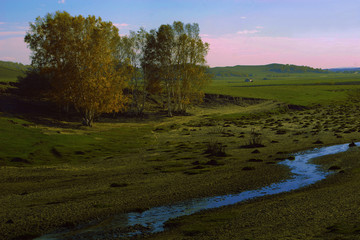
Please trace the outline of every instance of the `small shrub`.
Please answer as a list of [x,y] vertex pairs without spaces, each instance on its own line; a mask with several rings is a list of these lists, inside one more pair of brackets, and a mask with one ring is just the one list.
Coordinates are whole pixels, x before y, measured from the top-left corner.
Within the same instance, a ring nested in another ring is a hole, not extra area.
[[208,133],[211,134],[222,134],[226,133],[226,131],[224,127],[218,126],[217,127],[210,129],[212,130]]
[[249,141],[249,145],[262,145],[262,134],[258,132],[253,128],[254,129],[251,129]]
[[253,128],[254,129],[251,129],[250,135],[248,141],[246,145],[241,146],[241,148],[250,148],[265,147],[262,143],[262,134],[258,132]]
[[207,148],[205,152],[205,153],[210,155],[211,156],[223,157],[226,156],[225,149],[226,146],[219,142],[215,140],[216,141],[211,141],[207,144]]

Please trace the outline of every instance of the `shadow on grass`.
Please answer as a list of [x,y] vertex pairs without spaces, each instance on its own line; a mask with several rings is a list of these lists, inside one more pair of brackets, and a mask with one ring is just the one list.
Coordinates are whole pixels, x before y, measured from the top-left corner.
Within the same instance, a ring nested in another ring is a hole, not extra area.
[[[0,110],[4,115],[13,116],[23,119],[37,125],[43,125],[48,127],[52,127],[68,129],[78,129],[84,127],[81,123],[82,119],[79,113],[73,108],[66,112],[62,110],[59,106],[54,103],[47,100],[35,100],[24,97],[12,92],[0,93]],[[129,113],[114,113],[102,114],[94,120],[99,123],[119,123],[155,121],[159,121],[167,118],[167,111],[160,109],[156,109],[140,115],[136,115]]]
[[0,97],[0,110],[4,115],[15,116],[35,124],[44,125],[50,127],[56,127],[73,129],[77,129],[81,127],[80,118],[73,113],[65,114],[60,111],[59,107],[49,101],[33,100],[26,99],[16,95],[12,94],[2,94]]

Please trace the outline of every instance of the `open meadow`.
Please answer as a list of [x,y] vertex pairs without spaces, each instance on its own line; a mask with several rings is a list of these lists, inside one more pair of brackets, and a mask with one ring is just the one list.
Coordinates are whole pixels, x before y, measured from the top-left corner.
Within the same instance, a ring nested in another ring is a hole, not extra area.
[[[240,97],[268,99],[290,104],[305,106],[310,106],[318,104],[325,105],[338,104],[339,102],[346,101],[348,91],[360,88],[360,74],[356,73],[332,72],[322,72],[318,73],[310,72],[294,73],[282,72],[273,72],[268,69],[270,65],[259,67],[253,67],[251,68],[239,66],[225,68],[221,71],[216,68],[210,70],[215,76],[211,85],[206,88],[206,93],[222,94]],[[238,71],[245,71],[246,75],[240,77]],[[254,82],[245,82],[246,79],[250,79]],[[224,72],[231,76],[224,76]]]
[[[254,82],[246,83],[243,77],[215,77],[206,90],[204,102],[190,108],[186,116],[167,117],[164,111],[147,111],[143,118],[103,115],[90,127],[81,126],[77,118],[72,116],[60,118],[58,109],[49,103],[29,101],[18,96],[12,91],[2,91],[0,98],[0,206],[0,239],[31,239],[59,229],[70,228],[89,221],[100,222],[120,213],[141,212],[150,208],[195,198],[235,193],[262,187],[291,177],[288,167],[276,163],[292,157],[294,153],[318,147],[360,141],[360,106],[349,102],[346,93],[360,87],[360,75],[353,73],[284,73],[273,75],[254,71],[253,76]],[[358,182],[360,178],[359,148],[344,153],[316,159],[316,163],[333,173],[330,177],[311,186],[291,192],[252,200],[218,209],[209,210],[171,220],[166,231],[153,235],[141,235],[134,238],[161,239],[360,239],[360,210]],[[3,77],[3,88],[13,88],[7,82],[15,82],[16,78]]]

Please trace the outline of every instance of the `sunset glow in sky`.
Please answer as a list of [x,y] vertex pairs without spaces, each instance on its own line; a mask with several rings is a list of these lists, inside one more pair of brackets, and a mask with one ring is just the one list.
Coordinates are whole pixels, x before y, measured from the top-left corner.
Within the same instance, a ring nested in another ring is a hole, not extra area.
[[103,20],[110,21],[119,28],[121,34],[126,34],[131,30],[137,31],[141,26],[148,30],[176,21],[181,21],[185,23],[196,23],[200,25],[202,39],[210,44],[210,51],[207,58],[209,66],[260,65],[274,63],[284,63],[324,68],[343,67],[360,67],[360,1],[355,0],[216,0],[69,0],[0,0],[0,60],[30,63],[30,52],[23,40],[30,22],[34,21],[36,17],[45,15],[59,10],[68,12],[72,15],[91,15],[100,16]]

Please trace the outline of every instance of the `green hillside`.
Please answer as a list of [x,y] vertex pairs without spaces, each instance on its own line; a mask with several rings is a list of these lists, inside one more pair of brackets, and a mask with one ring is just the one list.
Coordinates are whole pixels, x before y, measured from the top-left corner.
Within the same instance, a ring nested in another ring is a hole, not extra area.
[[[271,65],[251,66],[217,67],[208,70],[214,75],[212,83],[204,89],[206,93],[229,95],[239,97],[256,98],[269,99],[296,105],[309,106],[316,104],[328,104],[331,102],[336,102],[345,101],[347,96],[347,92],[356,89],[360,89],[360,74],[355,73],[335,72],[307,67],[302,66],[275,64],[269,64]],[[247,82],[246,79],[252,79],[253,82]]]
[[23,75],[26,70],[29,66],[21,64],[22,63],[17,63],[4,61],[0,61],[0,82],[12,82],[17,80],[17,77]]
[[247,77],[260,76],[264,78],[268,77],[268,78],[281,76],[282,75],[286,75],[290,73],[323,73],[327,72],[326,70],[318,69],[306,66],[300,66],[285,64],[271,64],[267,65],[260,65],[254,66],[240,65],[229,67],[215,67],[208,70],[216,77]]

